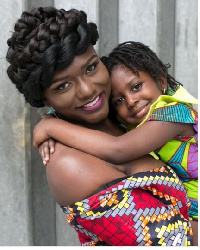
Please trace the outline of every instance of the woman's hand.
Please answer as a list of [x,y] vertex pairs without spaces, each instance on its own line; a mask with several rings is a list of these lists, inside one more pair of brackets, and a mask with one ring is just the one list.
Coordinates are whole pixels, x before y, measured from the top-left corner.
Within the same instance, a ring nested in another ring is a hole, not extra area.
[[51,138],[45,141],[38,147],[39,153],[43,161],[43,164],[46,166],[49,161],[50,158],[50,154],[53,154],[55,150],[55,143],[56,143],[54,139]]

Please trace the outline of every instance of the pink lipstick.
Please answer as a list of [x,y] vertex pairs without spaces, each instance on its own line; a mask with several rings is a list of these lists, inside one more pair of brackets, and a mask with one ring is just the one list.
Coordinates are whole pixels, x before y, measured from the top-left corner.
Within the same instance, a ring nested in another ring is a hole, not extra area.
[[103,100],[102,93],[101,94],[97,96],[94,100],[82,106],[81,109],[87,111],[93,112],[100,108],[102,104]]

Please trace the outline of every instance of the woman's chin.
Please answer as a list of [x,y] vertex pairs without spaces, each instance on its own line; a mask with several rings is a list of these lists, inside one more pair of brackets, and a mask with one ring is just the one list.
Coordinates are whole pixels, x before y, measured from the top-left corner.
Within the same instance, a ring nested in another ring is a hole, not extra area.
[[85,120],[86,123],[93,124],[93,125],[98,124],[102,122],[108,117],[108,113],[109,111],[108,106],[104,108],[99,110],[100,111],[93,113],[95,114],[89,115],[88,114],[87,120]]

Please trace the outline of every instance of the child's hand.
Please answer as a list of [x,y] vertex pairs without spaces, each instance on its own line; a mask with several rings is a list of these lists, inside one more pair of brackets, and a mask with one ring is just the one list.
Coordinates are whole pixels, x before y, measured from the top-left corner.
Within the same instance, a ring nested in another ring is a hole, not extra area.
[[49,120],[53,119],[57,119],[49,115],[43,115],[43,117],[41,121],[36,125],[33,131],[33,146],[36,148],[38,148],[40,144],[49,139],[50,139],[50,136],[47,134],[46,129],[48,125]]
[[50,138],[51,139],[47,140],[41,144],[40,145],[38,148],[39,149],[39,153],[43,161],[43,164],[46,166],[49,161],[50,157],[50,154],[53,154],[55,150],[55,143],[56,143],[54,139]]

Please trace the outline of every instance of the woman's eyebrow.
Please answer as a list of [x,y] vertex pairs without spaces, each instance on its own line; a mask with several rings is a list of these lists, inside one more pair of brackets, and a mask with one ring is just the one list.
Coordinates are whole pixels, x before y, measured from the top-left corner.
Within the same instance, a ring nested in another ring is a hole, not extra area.
[[[81,69],[85,68],[93,59],[94,58],[98,56],[95,54],[93,54],[81,67]],[[64,76],[64,77],[57,78],[52,81],[52,83],[56,83],[57,82],[65,79],[69,77],[68,76]]]
[[94,58],[98,56],[95,54],[94,54],[85,62],[87,63],[84,63],[81,67],[81,69],[85,68],[93,59]]
[[54,80],[52,80],[51,84],[52,82],[52,84],[58,82],[67,78],[69,77],[67,76],[63,76],[65,77],[61,77]]

